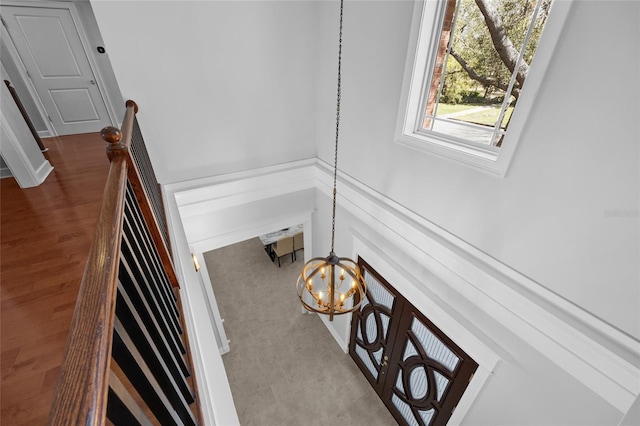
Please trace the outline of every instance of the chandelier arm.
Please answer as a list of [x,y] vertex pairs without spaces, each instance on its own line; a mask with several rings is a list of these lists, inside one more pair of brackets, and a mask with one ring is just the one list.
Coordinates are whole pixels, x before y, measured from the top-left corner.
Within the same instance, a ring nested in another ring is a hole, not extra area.
[[336,109],[336,129],[335,140],[334,163],[333,190],[332,224],[331,247],[330,255],[334,255],[335,231],[336,201],[337,193],[336,189],[337,185],[337,172],[338,150],[340,115],[341,91],[341,69],[342,47],[343,21],[343,8],[344,0],[341,0],[340,5],[339,45],[338,60],[337,92]]

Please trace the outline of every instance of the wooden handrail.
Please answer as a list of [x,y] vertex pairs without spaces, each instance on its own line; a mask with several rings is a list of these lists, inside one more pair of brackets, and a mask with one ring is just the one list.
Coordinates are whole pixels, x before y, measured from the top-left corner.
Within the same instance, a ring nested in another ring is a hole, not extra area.
[[4,80],[5,83],[11,95],[17,106],[36,142],[41,151],[45,153],[49,149],[45,147],[27,112],[18,95],[15,89],[8,80]]
[[103,199],[103,203],[96,227],[94,239],[80,287],[78,300],[82,302],[76,304],[65,354],[49,420],[51,425],[103,425],[105,421],[111,357],[119,258],[123,221],[124,201],[127,179],[127,164],[124,145],[121,145],[119,133],[106,133],[105,138],[110,144],[108,149],[111,162]]
[[[177,424],[196,425],[201,422],[197,393],[188,382],[192,366],[182,314],[177,281],[167,243],[159,224],[163,217],[160,192],[153,193],[153,206],[147,197],[157,183],[135,116],[138,108],[134,101],[128,101],[122,130],[108,126],[100,132],[107,144],[107,155],[111,162],[93,242],[81,284],[49,420],[50,425],[104,425],[107,418],[116,424],[130,424],[137,415],[143,424],[152,418]],[[126,375],[124,387],[112,382],[112,367]],[[148,412],[139,407],[135,394],[139,395]],[[135,152],[131,152],[132,138],[135,143]]]

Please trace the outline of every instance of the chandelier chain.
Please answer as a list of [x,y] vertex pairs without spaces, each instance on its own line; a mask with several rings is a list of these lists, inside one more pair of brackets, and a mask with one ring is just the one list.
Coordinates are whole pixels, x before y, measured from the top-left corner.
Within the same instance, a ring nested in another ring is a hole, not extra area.
[[[333,204],[331,234],[331,252],[327,258],[314,258],[306,262],[296,284],[298,296],[304,308],[309,311],[330,316],[328,321],[333,321],[333,316],[347,314],[359,310],[367,292],[367,286],[358,263],[351,259],[337,257],[334,252],[337,197],[338,147],[339,141],[341,95],[341,76],[343,29],[343,18],[344,0],[340,0],[339,45],[338,58],[335,140],[333,180]],[[341,287],[346,278],[348,285]]]
[[332,224],[331,245],[331,249],[330,254],[334,256],[335,230],[336,204],[337,190],[336,191],[337,184],[337,172],[338,150],[340,115],[341,91],[341,69],[342,47],[343,23],[343,8],[344,0],[340,0],[340,13],[339,36],[338,68],[337,83],[336,117],[335,149],[334,154],[334,165],[333,188]]

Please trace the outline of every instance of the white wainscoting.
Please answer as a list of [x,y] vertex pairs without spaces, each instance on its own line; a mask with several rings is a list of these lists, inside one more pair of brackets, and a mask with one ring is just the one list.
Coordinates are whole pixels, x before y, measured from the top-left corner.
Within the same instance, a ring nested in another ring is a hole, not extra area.
[[[347,209],[357,220],[350,225],[354,256],[361,254],[366,259],[375,258],[376,266],[381,265],[383,275],[398,282],[419,309],[428,309],[436,313],[438,326],[482,365],[458,408],[461,412],[453,418],[457,424],[499,361],[499,350],[488,346],[446,311],[437,309],[415,278],[427,274],[444,283],[447,290],[455,292],[517,336],[527,336],[527,343],[589,388],[596,390],[602,398],[623,413],[627,412],[640,393],[640,343],[586,311],[551,292],[539,284],[350,177],[339,172],[338,206]],[[171,185],[164,187],[166,202],[169,206],[174,253],[180,258],[177,263],[194,271],[189,246],[199,253],[295,223],[305,223],[305,247],[311,248],[311,226],[312,208],[305,207],[289,217],[279,215],[244,224],[234,231],[223,235],[209,235],[199,240],[194,236],[186,237],[182,221],[232,208],[313,188],[331,196],[332,167],[323,162],[313,159]],[[211,348],[215,325],[201,320],[209,318],[202,294],[197,294],[194,273],[182,274],[183,286],[191,343],[195,351]],[[216,373],[219,354],[201,354],[195,360],[199,384],[208,388],[210,398],[224,374]],[[347,346],[349,330],[330,330],[342,348]],[[408,260],[402,266],[383,254],[390,251]],[[312,250],[305,250],[305,260],[313,255]],[[212,340],[204,344],[199,340],[204,338]]]
[[202,286],[202,281],[195,269],[185,234],[176,199],[174,189],[171,185],[163,187],[163,196],[176,274],[178,278],[186,328],[188,334],[194,368],[193,373],[196,379],[202,411],[204,424],[226,426],[239,425],[239,421],[219,348],[220,337],[216,331],[215,324],[210,319],[206,292]]
[[[553,293],[539,284],[400,205],[367,187],[349,176],[339,173],[338,204],[396,246],[392,248],[413,259],[483,310],[518,336],[527,336],[527,342],[586,386],[597,391],[604,399],[625,414],[640,394],[640,366],[632,364],[629,360],[640,361],[640,343],[597,317]],[[332,170],[328,164],[319,161],[317,165],[319,188],[329,196],[332,183]]]

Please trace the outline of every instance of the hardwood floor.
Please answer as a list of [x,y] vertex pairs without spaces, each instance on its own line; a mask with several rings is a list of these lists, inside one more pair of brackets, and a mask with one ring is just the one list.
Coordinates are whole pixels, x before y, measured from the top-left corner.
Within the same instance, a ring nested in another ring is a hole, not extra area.
[[0,179],[0,234],[1,344],[0,348],[1,376],[1,409],[0,425],[39,425],[46,424],[78,291],[99,211],[109,166],[105,151],[106,145],[97,133],[43,139],[44,144],[49,150],[45,155],[55,168],[43,184],[36,188],[20,189],[13,178]]

